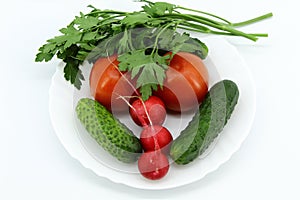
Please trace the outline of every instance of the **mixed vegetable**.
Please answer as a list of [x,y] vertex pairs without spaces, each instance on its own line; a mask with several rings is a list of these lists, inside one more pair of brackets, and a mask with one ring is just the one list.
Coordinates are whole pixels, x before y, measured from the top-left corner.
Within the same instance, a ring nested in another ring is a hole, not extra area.
[[[64,70],[64,78],[80,90],[84,77],[82,73],[83,62],[87,61],[93,65],[89,77],[90,92],[94,99],[83,98],[77,103],[76,111],[78,118],[89,133],[105,150],[120,161],[127,163],[138,161],[138,168],[144,177],[154,180],[164,177],[169,169],[169,162],[168,155],[178,164],[187,164],[191,162],[204,152],[222,130],[230,117],[238,100],[239,94],[237,85],[229,80],[224,80],[211,87],[209,85],[209,75],[203,60],[208,56],[208,47],[198,39],[190,36],[190,32],[199,32],[205,34],[212,34],[243,37],[255,41],[260,37],[267,37],[266,33],[245,33],[236,28],[250,24],[272,17],[272,12],[246,21],[235,23],[213,14],[164,2],[153,2],[145,0],[140,0],[143,4],[140,11],[131,12],[110,10],[101,10],[90,5],[91,11],[86,14],[81,13],[65,28],[60,29],[61,35],[49,39],[39,50],[36,56],[36,62],[51,60],[55,55],[65,63]],[[173,138],[172,134],[164,125],[167,114],[178,113],[196,110],[194,117],[187,127],[183,130],[178,138]],[[143,128],[138,137],[115,117],[111,113],[128,111],[134,123]]]

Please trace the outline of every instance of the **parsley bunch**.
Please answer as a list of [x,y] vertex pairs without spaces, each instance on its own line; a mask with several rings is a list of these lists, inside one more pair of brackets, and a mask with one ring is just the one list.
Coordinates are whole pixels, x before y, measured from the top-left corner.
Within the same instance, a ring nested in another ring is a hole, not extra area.
[[[183,30],[210,34],[240,36],[255,41],[260,37],[267,37],[267,34],[255,34],[242,32],[235,28],[247,25],[272,17],[272,12],[243,22],[233,23],[223,18],[209,13],[180,6],[164,2],[152,2],[145,0],[138,1],[144,3],[141,11],[131,12],[98,9],[90,5],[91,10],[88,14],[81,13],[65,28],[60,29],[61,35],[55,37],[47,40],[47,43],[40,47],[35,60],[36,62],[49,61],[55,56],[60,59],[65,63],[64,70],[64,76],[66,80],[71,82],[79,90],[84,79],[80,66],[86,60],[92,63],[100,57],[106,57],[114,54],[118,54],[119,67],[120,71],[130,71],[132,78],[137,78],[137,83],[136,87],[140,88],[143,99],[147,99],[159,86],[162,87],[165,76],[165,72],[173,55],[180,51],[190,52],[197,55],[203,59],[207,56],[208,50],[205,44],[196,38],[192,38],[187,32],[180,33],[176,30]],[[181,11],[187,11],[192,14],[183,13]],[[173,52],[170,54],[165,54],[168,52]]]

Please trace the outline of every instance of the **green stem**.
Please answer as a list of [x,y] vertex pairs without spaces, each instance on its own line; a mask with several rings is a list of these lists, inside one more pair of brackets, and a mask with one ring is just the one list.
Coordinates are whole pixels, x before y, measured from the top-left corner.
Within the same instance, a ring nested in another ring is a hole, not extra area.
[[132,43],[132,35],[131,30],[128,30],[128,41],[129,47],[131,51],[135,49]]
[[[181,25],[177,27],[184,30],[185,30],[197,32],[207,34],[223,35],[226,36],[235,36],[235,34],[229,33],[227,32],[215,31],[208,29],[191,28],[190,26]],[[251,35],[255,37],[268,37],[268,34],[264,33],[248,33],[248,35]]]
[[198,13],[207,15],[221,20],[229,24],[233,24],[231,22],[223,18],[213,14],[206,12],[198,10],[188,8],[180,6],[175,7],[183,10],[190,11]]
[[187,26],[183,25],[182,26],[178,26],[178,28],[180,28],[186,30],[197,32],[207,34],[223,35],[234,35],[234,34],[226,32],[218,31],[214,31],[210,29],[206,28],[208,29],[191,28],[189,27],[191,26]]
[[186,22],[181,23],[181,25],[183,25],[187,27],[187,28],[190,27],[195,28],[193,29],[198,29],[204,32],[210,33],[211,31],[212,30],[207,27],[202,25],[189,22],[186,21]]
[[205,20],[193,17],[193,16],[185,14],[167,14],[163,16],[179,18],[184,19],[188,21],[192,21],[209,26],[220,30],[229,32],[233,34],[234,35],[240,36],[244,37],[253,41],[256,41],[258,38],[254,36],[247,34],[241,31],[235,29],[228,25],[224,24],[215,24]]
[[266,33],[249,33],[249,35],[252,35],[258,37],[268,37],[268,34]]
[[205,34],[209,34],[222,35],[234,35],[234,34],[226,32],[220,31],[216,31],[209,29],[203,29],[191,28],[188,26],[179,26],[178,28],[184,29],[185,30],[197,32]]
[[126,15],[131,13],[120,11],[106,10],[96,10],[98,11],[93,11],[89,13],[89,15],[92,14],[102,14],[100,13],[107,14],[121,14]]
[[149,4],[150,6],[150,4],[153,5],[154,3],[150,1],[146,0],[137,0],[137,2],[144,2]]
[[202,33],[207,33],[208,34],[212,32],[208,31],[207,31],[199,29],[192,28],[185,26],[180,26],[179,24],[178,28],[181,29],[189,31],[197,32]]
[[101,19],[100,23],[101,22],[97,27],[101,27],[102,26],[107,24],[103,22],[105,22],[112,19],[116,19],[117,17],[121,17],[125,15],[120,14],[118,15],[116,15],[108,17],[104,19]]
[[151,51],[151,55],[153,55],[157,49],[158,44],[158,40],[161,34],[168,28],[173,25],[175,25],[174,22],[172,23],[168,23],[170,24],[165,25],[164,29],[163,27],[162,29],[157,35],[155,39],[155,41],[152,52]]
[[[197,24],[196,24],[189,22],[183,22],[185,23],[181,23],[178,27],[179,28],[186,30],[198,32],[212,34],[217,33],[219,36],[221,33],[225,35],[229,35],[228,32],[220,32],[209,29],[208,27]],[[266,33],[247,33],[247,35],[251,35],[257,37],[268,37],[268,34]],[[230,35],[234,35],[232,34],[230,33]]]
[[232,26],[237,27],[245,26],[251,24],[261,21],[268,18],[272,17],[273,15],[272,13],[268,13],[266,14],[261,16],[248,20],[242,22],[234,23],[233,22]]
[[[204,20],[211,23],[218,25],[223,25],[224,23],[219,22],[209,18],[197,15],[187,14],[183,14],[186,15],[187,15],[196,19],[203,20]],[[228,25],[227,23],[226,25]]]

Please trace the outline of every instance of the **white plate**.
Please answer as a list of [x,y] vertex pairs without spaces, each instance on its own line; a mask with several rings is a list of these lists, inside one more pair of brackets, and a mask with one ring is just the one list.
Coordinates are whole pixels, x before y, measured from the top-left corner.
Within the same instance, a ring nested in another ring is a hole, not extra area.
[[[61,65],[57,70],[52,79],[52,83],[49,94],[49,108],[51,120],[55,131],[59,139],[71,156],[80,161],[82,165],[91,170],[101,177],[105,177],[114,182],[124,184],[136,188],[154,190],[173,188],[185,185],[199,180],[209,173],[215,170],[230,158],[235,151],[237,151],[249,132],[252,124],[255,112],[255,89],[253,80],[249,71],[246,65],[235,48],[222,38],[216,37],[208,37],[202,39],[209,48],[209,54],[205,61],[210,77],[210,86],[221,79],[230,79],[237,83],[240,91],[240,96],[239,101],[231,118],[213,146],[214,147],[209,149],[205,155],[185,166],[179,166],[172,164],[166,177],[157,181],[149,181],[142,177],[137,171],[137,163],[131,164],[124,164],[119,162],[104,151],[97,144],[78,123],[74,113],[74,106],[79,98],[84,97],[89,97],[88,86],[87,81],[84,82],[82,90],[78,92],[68,83],[64,79]],[[180,117],[169,116],[165,125],[172,133],[175,138],[179,133],[179,129],[183,129],[192,116],[190,113]],[[137,134],[141,130],[131,122],[129,117],[125,116],[119,116],[121,121]],[[85,72],[86,80],[88,80],[88,72]]]

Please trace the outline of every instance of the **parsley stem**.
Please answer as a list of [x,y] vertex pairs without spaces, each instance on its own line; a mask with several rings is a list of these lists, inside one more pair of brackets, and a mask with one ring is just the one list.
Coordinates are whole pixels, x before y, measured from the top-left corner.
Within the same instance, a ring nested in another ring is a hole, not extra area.
[[97,11],[93,11],[89,13],[89,15],[98,14],[120,14],[127,15],[131,13],[121,11],[107,10],[95,10]]
[[268,37],[268,34],[266,33],[249,33],[249,35],[252,35],[258,37]]
[[186,14],[165,14],[164,16],[170,17],[170,18],[174,17],[175,18],[184,19],[188,21],[192,21],[209,26],[214,28],[232,33],[233,35],[240,36],[247,38],[253,41],[256,41],[258,38],[254,36],[247,34],[241,31],[237,30],[230,26],[225,24],[218,24],[212,23],[212,22],[197,18],[193,16]]
[[175,7],[183,10],[190,11],[198,13],[207,15],[221,20],[229,24],[233,24],[231,22],[223,18],[213,14],[206,12],[202,11],[189,8],[187,8],[180,6]]
[[150,4],[148,5],[153,5],[154,3],[150,1],[146,0],[136,0],[136,2],[144,2]]
[[215,31],[208,29],[203,29],[191,28],[188,26],[179,26],[177,27],[185,30],[187,30],[197,32],[207,34],[223,35],[234,35],[234,34],[226,32],[219,31]]
[[180,24],[186,26],[186,28],[190,28],[191,27],[197,30],[201,30],[199,31],[206,33],[211,33],[211,29],[210,29],[207,27],[202,25],[189,22],[185,22]]
[[225,24],[220,22],[219,22],[209,18],[197,15],[195,15],[185,14],[191,17],[196,18],[202,20],[206,20],[204,21],[210,22],[214,24],[221,25]]
[[204,33],[210,33],[210,31],[204,30],[193,28],[192,28],[185,26],[179,25],[178,28],[180,29],[184,29],[185,30],[197,32]]
[[132,34],[131,30],[128,30],[128,40],[129,48],[130,50],[134,50],[135,49],[132,43]]
[[99,25],[98,25],[93,28],[100,28],[104,26],[105,25],[111,24],[112,22],[113,21],[108,21],[114,19],[117,21],[115,22],[119,21],[115,18],[120,17],[124,15],[118,14],[120,15],[116,15],[105,18],[101,20]]
[[261,16],[248,20],[242,22],[234,23],[233,22],[232,26],[237,27],[245,26],[251,24],[252,24],[256,22],[264,20],[273,16],[273,14],[272,13],[268,13],[266,14]]
[[[178,28],[190,31],[198,32],[208,34],[226,35],[234,35],[234,34],[226,32],[215,31],[208,28],[208,27],[197,24],[196,24],[189,22],[184,22],[186,23],[181,23],[179,27],[178,25]],[[251,35],[257,37],[268,37],[268,34],[264,33],[248,33],[246,34]]]
[[[192,28],[189,26],[181,25],[177,27],[184,30],[185,30],[197,32],[207,34],[223,35],[226,36],[235,36],[234,34],[227,32],[215,31],[208,29],[204,29]],[[255,37],[268,37],[268,34],[264,33],[249,33],[247,34]]]
[[157,35],[155,39],[155,41],[152,52],[151,53],[152,56],[155,52],[155,51],[159,50],[157,48],[158,44],[158,40],[161,34],[168,28],[173,25],[175,25],[174,22],[171,22],[167,24],[166,23],[165,27],[162,28],[162,29]]

